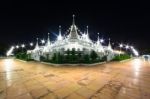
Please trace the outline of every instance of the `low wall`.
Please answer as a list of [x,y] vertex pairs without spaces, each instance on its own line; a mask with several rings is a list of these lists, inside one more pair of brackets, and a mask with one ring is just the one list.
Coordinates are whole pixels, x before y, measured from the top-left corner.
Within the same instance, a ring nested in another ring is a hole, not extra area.
[[41,62],[41,63],[49,65],[58,66],[91,66],[98,65],[106,63],[107,62],[102,62],[90,64],[57,64],[45,62]]

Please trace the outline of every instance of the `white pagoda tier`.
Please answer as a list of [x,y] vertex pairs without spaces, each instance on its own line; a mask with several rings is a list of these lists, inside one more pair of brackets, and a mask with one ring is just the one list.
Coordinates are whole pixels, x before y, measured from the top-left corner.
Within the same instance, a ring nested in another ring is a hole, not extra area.
[[40,56],[42,56],[46,58],[51,59],[54,53],[59,52],[62,54],[65,54],[67,50],[72,50],[79,51],[83,54],[90,54],[91,51],[95,51],[99,56],[99,57],[103,57],[105,55],[107,56],[107,60],[111,60],[113,58],[114,54],[113,50],[111,46],[110,41],[108,45],[109,46],[103,46],[100,41],[99,36],[98,37],[97,41],[95,42],[90,39],[88,29],[88,25],[87,27],[87,31],[83,33],[79,31],[79,30],[75,24],[74,14],[73,17],[73,21],[71,27],[69,28],[68,35],[62,36],[61,31],[61,26],[59,26],[59,35],[57,37],[56,41],[52,42],[50,40],[49,34],[48,32],[48,36],[46,44],[43,46],[39,46],[38,43],[38,39],[35,48],[32,50],[28,50],[27,53],[30,54],[30,57],[35,60],[40,61]]

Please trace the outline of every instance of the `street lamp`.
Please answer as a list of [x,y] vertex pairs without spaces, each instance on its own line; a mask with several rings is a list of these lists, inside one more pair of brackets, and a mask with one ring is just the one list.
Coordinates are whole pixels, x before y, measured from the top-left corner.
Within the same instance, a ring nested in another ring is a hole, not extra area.
[[23,52],[23,48],[25,48],[25,44],[23,44],[21,45],[22,49],[22,53]]
[[17,44],[16,48],[18,49],[19,47]]
[[122,48],[123,46],[123,44],[120,44],[119,47]]
[[129,46],[127,45],[125,46],[126,50],[129,49]]
[[119,57],[121,53],[121,49],[123,46],[123,44],[120,44],[119,46],[120,48]]
[[26,46],[23,44],[20,46],[23,48]]
[[31,48],[33,45],[32,41],[30,44]]

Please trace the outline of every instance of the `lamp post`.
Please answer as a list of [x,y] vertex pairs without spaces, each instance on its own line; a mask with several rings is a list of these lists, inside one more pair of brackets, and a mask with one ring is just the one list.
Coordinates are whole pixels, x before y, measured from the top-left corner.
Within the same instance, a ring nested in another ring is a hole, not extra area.
[[23,52],[23,48],[25,48],[25,44],[23,44],[21,45],[22,49],[22,53]]
[[120,44],[119,46],[120,48],[119,57],[121,53],[121,49],[123,46],[123,44]]
[[129,45],[126,45],[125,47],[127,52],[127,49],[129,49]]
[[19,47],[17,44],[16,46],[17,50]]
[[30,44],[31,48],[33,45],[32,41]]

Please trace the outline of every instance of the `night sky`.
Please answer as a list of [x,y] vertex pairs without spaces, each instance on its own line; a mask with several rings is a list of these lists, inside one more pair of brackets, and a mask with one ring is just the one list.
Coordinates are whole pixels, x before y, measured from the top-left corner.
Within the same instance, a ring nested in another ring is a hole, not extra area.
[[58,1],[56,2],[49,0],[49,2],[33,1],[35,2],[24,2],[20,1],[8,1],[1,3],[0,8],[0,48],[1,52],[7,48],[11,45],[23,43],[28,43],[32,41],[36,41],[36,37],[43,38],[47,39],[47,33],[50,32],[51,40],[53,40],[57,37],[53,34],[58,34],[58,26],[61,25],[63,34],[69,28],[72,23],[72,15],[74,14],[76,15],[75,20],[76,20],[76,24],[81,31],[85,31],[87,24],[89,27],[89,32],[92,39],[96,40],[97,34],[99,32],[101,37],[102,37],[108,41],[108,38],[111,38],[111,41],[117,43],[121,42],[127,44],[135,46],[138,50],[144,50],[150,48],[149,44],[150,42],[150,9],[148,4],[139,3],[135,4],[125,3],[124,2],[120,3],[109,3],[109,4],[101,2],[86,2],[88,1],[82,2],[74,1],[62,2]]

